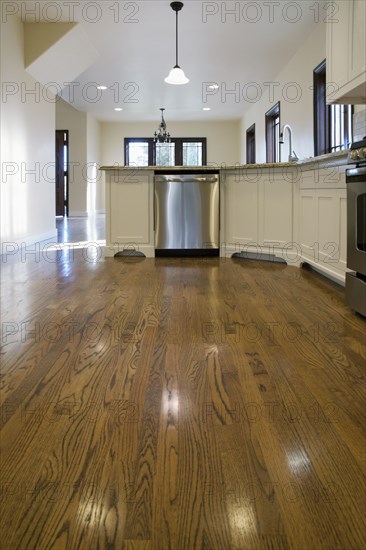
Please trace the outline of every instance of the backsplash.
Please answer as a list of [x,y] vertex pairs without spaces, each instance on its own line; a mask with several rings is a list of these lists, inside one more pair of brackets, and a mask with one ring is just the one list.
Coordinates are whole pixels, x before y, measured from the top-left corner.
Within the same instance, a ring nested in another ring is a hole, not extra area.
[[363,139],[366,135],[366,106],[358,107],[358,111],[354,113],[353,118],[353,141],[359,141]]

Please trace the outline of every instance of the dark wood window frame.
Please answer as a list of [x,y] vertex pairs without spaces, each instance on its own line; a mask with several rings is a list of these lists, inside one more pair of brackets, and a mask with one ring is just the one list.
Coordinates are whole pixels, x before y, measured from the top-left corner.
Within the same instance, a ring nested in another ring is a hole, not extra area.
[[326,77],[325,72],[326,64],[326,60],[324,60],[313,70],[313,81],[314,121],[314,155],[317,156],[328,153],[330,150],[330,111],[329,106],[326,105]]
[[[326,60],[324,60],[313,70],[313,87],[314,137],[314,156],[318,156],[347,148],[352,140],[352,119],[353,107],[349,110],[347,106],[339,105],[327,105],[326,100]],[[343,142],[337,142],[336,130],[332,124],[332,110],[342,109],[342,122],[344,130],[343,135]],[[348,119],[351,115],[351,120]]]
[[130,143],[139,142],[147,142],[148,144],[148,165],[152,165],[154,164],[153,157],[154,143],[153,138],[125,138],[124,141],[124,153],[125,163],[124,161],[125,166],[129,166],[129,145]]
[[183,143],[189,143],[202,142],[202,164],[203,166],[207,165],[207,138],[172,138],[172,142],[176,144],[175,150],[176,160],[176,166],[182,165],[183,161]]
[[[175,143],[175,166],[180,166],[183,162],[183,143],[194,143],[198,142],[202,143],[202,166],[207,166],[207,138],[196,137],[184,138],[171,138],[171,143]],[[127,167],[129,164],[129,144],[133,142],[148,142],[148,164],[152,166],[156,166],[156,150],[153,138],[124,138],[125,164]]]
[[[279,151],[279,146],[277,132],[277,125],[280,129],[281,124],[280,121],[280,102],[277,102],[274,106],[265,113],[265,122],[266,144],[266,162],[271,163],[280,162],[279,154],[276,152]],[[275,122],[278,118],[279,120],[278,124]]]
[[255,164],[256,162],[256,143],[255,124],[251,125],[246,131],[246,164]]

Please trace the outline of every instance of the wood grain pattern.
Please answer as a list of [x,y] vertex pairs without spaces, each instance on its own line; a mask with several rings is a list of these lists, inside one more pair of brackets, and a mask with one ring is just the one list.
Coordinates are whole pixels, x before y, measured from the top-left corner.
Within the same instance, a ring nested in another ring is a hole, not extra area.
[[313,273],[280,264],[226,259],[112,259],[87,261],[80,250],[73,257],[53,252],[55,261],[11,260],[2,264],[1,475],[1,533],[4,549],[33,549],[219,550],[360,549],[365,547],[365,350],[366,320],[349,312],[344,301],[344,289]]

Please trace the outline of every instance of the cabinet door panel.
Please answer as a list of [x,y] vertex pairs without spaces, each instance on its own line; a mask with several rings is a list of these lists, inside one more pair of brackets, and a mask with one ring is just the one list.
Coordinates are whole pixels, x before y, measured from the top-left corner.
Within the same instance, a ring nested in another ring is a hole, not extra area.
[[298,234],[299,238],[299,245],[302,255],[310,258],[314,260],[315,259],[314,252],[315,243],[317,239],[316,216],[316,190],[300,190],[299,205],[299,230]]
[[342,0],[336,3],[337,9],[337,13],[331,16],[331,20],[327,24],[327,84],[333,84],[340,88],[347,83],[348,77],[348,54],[347,41],[349,25],[350,9],[351,2]]
[[339,238],[338,198],[337,194],[337,190],[318,190],[316,194],[317,198],[317,223],[318,231],[317,240],[319,251],[318,261],[325,264],[326,268],[339,263],[339,251],[340,247]]
[[248,182],[234,175],[228,175],[224,184],[225,200],[225,237],[227,245],[231,245],[251,243],[257,243],[258,239],[258,184],[256,181],[252,182]]
[[328,2],[329,7],[333,10],[333,15],[326,25],[327,33],[327,103],[360,104],[365,104],[366,52],[366,0],[339,0],[335,2]]
[[293,213],[292,182],[288,182],[281,180],[276,181],[262,181],[259,194],[260,198],[260,211],[262,214],[260,222],[260,231],[259,236],[260,244],[277,246],[281,248],[287,243],[292,242],[293,237],[292,228]]
[[128,243],[147,244],[150,240],[150,225],[152,205],[151,202],[151,196],[152,182],[149,181],[149,176],[141,176],[132,183],[127,183],[123,181],[111,181],[110,228],[110,233],[111,243]]
[[300,189],[299,202],[299,243],[303,257],[318,264],[319,269],[336,274],[344,273],[346,269],[347,225],[347,189]]
[[366,71],[366,34],[365,30],[366,22],[366,4],[365,0],[355,0],[349,4],[351,4],[350,9],[350,18],[349,37],[350,41],[349,48],[349,80],[354,79]]

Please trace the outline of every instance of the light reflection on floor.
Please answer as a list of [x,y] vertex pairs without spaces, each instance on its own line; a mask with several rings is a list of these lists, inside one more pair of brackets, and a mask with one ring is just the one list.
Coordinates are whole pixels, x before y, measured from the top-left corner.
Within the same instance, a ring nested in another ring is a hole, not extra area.
[[98,214],[83,218],[71,218],[73,217],[56,218],[56,223],[58,235],[57,243],[70,243],[89,242],[105,244],[105,215],[101,214]]

